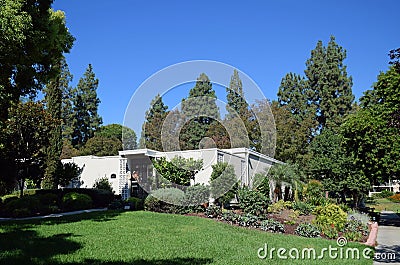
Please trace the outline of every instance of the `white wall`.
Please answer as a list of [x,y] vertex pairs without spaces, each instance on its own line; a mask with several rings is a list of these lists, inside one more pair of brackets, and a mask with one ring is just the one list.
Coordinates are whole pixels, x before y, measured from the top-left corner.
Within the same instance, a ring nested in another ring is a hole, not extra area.
[[[106,177],[111,184],[112,187],[115,194],[119,194],[119,164],[120,156],[108,156],[104,157],[88,156],[80,156],[78,157],[74,157],[70,159],[66,159],[62,160],[63,163],[72,162],[76,164],[83,169],[80,178],[81,182],[83,181],[80,187],[83,188],[92,188],[96,180],[102,178]],[[111,174],[115,174],[116,178],[111,178]]]

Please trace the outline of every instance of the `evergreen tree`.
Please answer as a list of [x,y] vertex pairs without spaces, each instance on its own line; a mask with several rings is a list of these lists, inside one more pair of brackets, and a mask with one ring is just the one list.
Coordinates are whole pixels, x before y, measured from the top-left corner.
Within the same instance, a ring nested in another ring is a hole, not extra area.
[[42,185],[45,188],[54,189],[52,188],[57,188],[57,181],[55,175],[60,162],[60,157],[62,150],[62,97],[65,86],[68,86],[68,81],[63,74],[65,69],[66,65],[65,59],[63,58],[56,67],[57,67],[60,74],[46,86],[45,91],[45,97],[46,107],[48,112],[56,122],[55,126],[51,130],[49,133],[49,145],[46,151],[46,166],[44,179]]
[[190,90],[188,98],[182,100],[182,113],[186,122],[183,127],[180,134],[180,145],[182,150],[188,150],[202,148],[200,144],[202,139],[207,136],[207,133],[212,123],[216,121],[220,116],[218,107],[216,103],[216,97],[215,92],[212,87],[212,84],[206,74],[202,73],[197,79],[195,86]]
[[[239,72],[235,69],[232,76],[231,77],[229,88],[226,88],[227,94],[227,110],[230,115],[229,114],[230,117],[238,115],[241,116],[245,115],[245,113],[248,109],[248,105],[245,99],[243,89],[242,82],[239,76]],[[233,111],[234,113],[231,112]]]
[[146,119],[142,127],[142,130],[140,142],[140,148],[147,148],[159,151],[163,151],[163,147],[161,139],[161,135],[163,124],[168,112],[167,113],[168,106],[164,104],[162,98],[159,94],[151,101],[149,110],[146,111]]
[[308,98],[316,111],[316,119],[318,123],[318,129],[321,130],[327,127],[333,129],[337,129],[343,121],[344,117],[351,112],[352,104],[354,100],[354,96],[352,93],[352,78],[347,75],[347,68],[343,63],[346,57],[346,51],[335,42],[335,37],[331,36],[328,46],[324,47],[321,41],[318,41],[316,48],[311,53],[311,58],[307,59],[305,74],[307,78],[307,83],[310,94]]
[[77,86],[73,92],[73,119],[72,126],[73,124],[72,143],[74,146],[81,147],[85,144],[87,140],[93,136],[95,131],[97,130],[102,123],[102,119],[97,113],[100,100],[97,96],[98,79],[96,78],[91,64],[90,63],[83,77],[79,81]]
[[60,86],[62,90],[62,109],[61,113],[62,121],[62,137],[70,142],[72,141],[73,127],[73,89],[70,85],[70,82],[72,82],[73,77],[69,70],[68,64],[64,61],[61,69],[61,73],[59,78]]

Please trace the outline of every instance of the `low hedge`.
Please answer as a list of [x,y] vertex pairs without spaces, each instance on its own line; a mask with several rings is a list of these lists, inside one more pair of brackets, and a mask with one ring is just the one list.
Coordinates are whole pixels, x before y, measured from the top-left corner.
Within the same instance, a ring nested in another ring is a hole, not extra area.
[[71,192],[64,195],[62,201],[62,208],[68,211],[82,210],[91,208],[92,206],[93,201],[91,197],[85,194],[75,193],[77,192]]

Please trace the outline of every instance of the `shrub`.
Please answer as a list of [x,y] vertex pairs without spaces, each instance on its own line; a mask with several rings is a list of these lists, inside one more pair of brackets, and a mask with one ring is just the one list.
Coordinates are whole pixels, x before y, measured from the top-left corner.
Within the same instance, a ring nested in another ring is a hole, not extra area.
[[151,194],[151,195],[164,202],[168,204],[180,204],[183,202],[184,198],[184,193],[182,190],[175,188],[161,188],[163,189],[158,189],[153,191]]
[[42,205],[43,204],[45,206],[54,206],[58,205],[58,196],[56,194],[48,193],[46,194],[42,194],[38,195],[38,197]]
[[102,177],[104,178],[97,179],[94,184],[93,187],[94,189],[98,189],[105,190],[109,191],[113,193],[113,189],[112,186],[107,177]]
[[205,203],[209,201],[210,194],[210,190],[208,186],[196,184],[197,185],[191,186],[190,185],[187,189],[184,197],[185,205],[190,205],[194,206],[199,205],[203,203]]
[[246,213],[248,213],[254,215],[261,215],[266,212],[267,208],[268,208],[269,198],[257,191],[248,189],[249,188],[245,187],[238,191],[239,203],[242,210]]
[[367,214],[359,213],[360,212],[355,212],[353,213],[349,213],[348,216],[348,220],[355,220],[359,221],[364,224],[367,225],[369,221],[370,218],[369,217]]
[[294,210],[299,211],[300,215],[308,215],[313,211],[315,207],[312,205],[308,203],[300,201],[296,201],[298,202],[293,203],[293,205],[292,205]]
[[295,231],[296,234],[303,237],[310,237],[308,238],[320,237],[320,233],[321,233],[317,227],[311,224],[307,223],[303,223],[298,226]]
[[131,210],[143,210],[144,208],[143,200],[135,197],[131,197],[127,199],[126,202],[130,207]]
[[254,215],[250,214],[245,214],[247,215],[239,215],[238,222],[239,225],[244,227],[248,227],[257,228],[259,225],[258,221],[258,217]]
[[[367,236],[369,232],[368,226],[361,221],[353,218],[349,220],[348,220],[345,225],[343,231],[345,233],[359,233],[360,235],[360,237],[365,236]],[[357,242],[360,239],[356,239]]]
[[388,198],[388,199],[394,202],[400,202],[400,193],[398,193],[393,195],[389,197]]
[[226,163],[220,163],[212,165],[213,171],[210,178],[210,190],[211,194],[218,204],[224,205],[227,204],[234,198],[238,188],[237,181],[237,177],[235,173],[234,167],[225,162]]
[[231,224],[237,224],[239,221],[241,217],[241,215],[237,214],[236,213],[231,211],[227,211],[222,214],[222,220],[223,220],[230,223]]
[[278,202],[271,204],[268,208],[268,212],[277,213],[278,213],[284,210],[285,209],[291,209],[292,207],[292,202],[288,201],[285,202],[284,200],[279,200]]
[[62,199],[62,204],[64,209],[70,211],[81,210],[91,208],[92,206],[93,201],[91,197],[85,194],[80,194],[75,192],[72,192],[65,194]]
[[268,219],[261,222],[260,227],[262,230],[277,233],[283,233],[285,232],[283,224],[278,221],[276,221],[272,219]]
[[324,227],[325,226],[331,227],[332,226],[338,230],[342,230],[347,220],[347,215],[338,205],[334,204],[330,204],[326,206],[319,206],[315,208],[314,212],[316,215],[315,223],[320,226]]
[[162,212],[162,201],[161,201],[157,198],[152,195],[148,195],[150,196],[147,196],[144,202],[144,208],[146,211],[161,212]]
[[8,194],[10,195],[6,195],[2,197],[3,199],[3,203],[6,204],[10,201],[19,199],[20,198],[16,195]]
[[212,206],[207,207],[205,213],[205,215],[209,218],[217,218],[221,217],[222,212],[221,208],[215,205],[210,205]]
[[324,236],[330,239],[333,239],[338,237],[339,229],[332,224],[331,225],[325,224],[319,224],[317,225],[321,232]]
[[37,196],[23,196],[23,197],[15,199],[10,200],[6,203],[4,207],[4,211],[5,215],[13,217],[22,217],[31,216],[37,214],[40,210],[42,206],[41,205],[39,200]]
[[324,188],[321,182],[317,180],[310,180],[303,188],[303,197],[305,201],[312,204],[317,206],[322,204],[324,200],[324,196],[323,191],[324,193]]
[[124,207],[124,205],[122,201],[121,200],[117,200],[117,199],[115,200],[109,204],[108,209],[113,210],[123,209]]

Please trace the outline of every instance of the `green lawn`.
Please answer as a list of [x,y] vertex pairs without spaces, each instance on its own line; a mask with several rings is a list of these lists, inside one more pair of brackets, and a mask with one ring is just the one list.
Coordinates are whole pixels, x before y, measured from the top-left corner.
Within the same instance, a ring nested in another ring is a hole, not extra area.
[[[158,265],[235,264],[339,264],[372,264],[372,260],[330,259],[325,251],[325,260],[296,260],[292,259],[284,260],[278,258],[275,251],[273,259],[259,259],[256,251],[267,243],[269,248],[296,248],[300,251],[304,248],[315,248],[318,256],[323,247],[337,247],[336,242],[322,239],[309,239],[295,236],[276,234],[236,227],[204,218],[146,212],[122,212],[108,211],[82,214],[55,219],[7,222],[0,223],[0,264],[71,264],[102,264],[115,265],[119,264]],[[357,247],[361,251],[365,248],[362,244],[348,243],[347,247]]]
[[376,199],[374,203],[368,203],[367,206],[375,208],[375,211],[381,212],[383,210],[391,211],[400,213],[400,203],[393,202],[385,198],[378,198],[380,199]]

